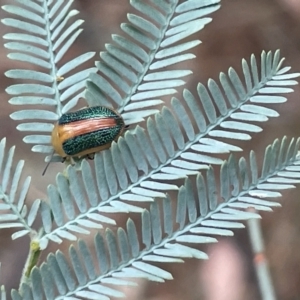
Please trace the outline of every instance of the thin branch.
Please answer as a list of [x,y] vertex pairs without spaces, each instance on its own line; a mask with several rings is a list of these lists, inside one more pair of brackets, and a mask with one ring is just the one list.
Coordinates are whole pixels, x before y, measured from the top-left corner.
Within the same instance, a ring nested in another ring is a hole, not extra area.
[[[258,283],[261,295],[263,300],[276,300],[274,288],[269,270],[267,259],[265,255],[265,249],[263,237],[261,227],[261,223],[259,219],[251,219],[247,221],[248,225],[247,227],[248,229],[251,245],[254,256],[254,262]],[[255,212],[254,208],[249,211]]]

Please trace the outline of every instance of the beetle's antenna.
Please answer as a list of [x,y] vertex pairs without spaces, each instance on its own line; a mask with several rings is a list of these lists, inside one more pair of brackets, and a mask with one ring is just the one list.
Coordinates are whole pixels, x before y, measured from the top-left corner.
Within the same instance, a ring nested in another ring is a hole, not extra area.
[[47,164],[42,174],[43,177],[44,175],[45,174],[47,169],[48,169],[49,164],[51,163],[51,159],[52,159],[55,152],[55,151],[54,149]]

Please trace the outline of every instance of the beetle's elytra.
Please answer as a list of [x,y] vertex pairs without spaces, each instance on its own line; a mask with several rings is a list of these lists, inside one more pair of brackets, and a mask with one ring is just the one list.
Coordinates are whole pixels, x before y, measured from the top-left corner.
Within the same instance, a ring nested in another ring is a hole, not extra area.
[[69,112],[61,116],[54,128],[52,132],[52,144],[55,152],[64,158],[68,157],[85,155],[97,152],[109,148],[112,142],[118,138],[124,130],[125,126],[123,118],[115,111],[109,108],[100,106],[86,108],[75,112]]

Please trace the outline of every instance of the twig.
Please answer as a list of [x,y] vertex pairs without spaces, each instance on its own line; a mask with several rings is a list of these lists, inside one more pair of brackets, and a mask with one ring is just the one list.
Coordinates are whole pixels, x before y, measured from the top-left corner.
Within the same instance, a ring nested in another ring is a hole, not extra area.
[[259,219],[251,219],[247,221],[248,223],[248,230],[253,253],[255,258],[253,259],[257,276],[257,278],[261,294],[263,300],[276,300],[276,297],[269,270],[268,265],[267,259],[264,252],[265,251],[264,242],[261,229],[261,224]]

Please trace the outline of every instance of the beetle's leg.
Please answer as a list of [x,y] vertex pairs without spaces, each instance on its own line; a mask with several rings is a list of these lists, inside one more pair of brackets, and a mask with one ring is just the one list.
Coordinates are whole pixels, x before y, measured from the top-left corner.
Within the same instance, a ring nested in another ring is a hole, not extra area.
[[95,153],[89,153],[91,154],[87,154],[87,158],[90,160],[94,160]]
[[51,159],[52,159],[55,152],[55,151],[54,149],[47,164],[42,174],[43,177],[51,161]]
[[66,161],[67,157],[62,157],[62,161],[60,162],[64,163]]

